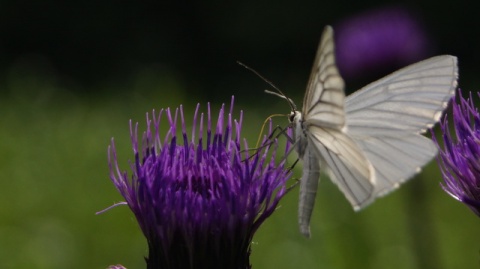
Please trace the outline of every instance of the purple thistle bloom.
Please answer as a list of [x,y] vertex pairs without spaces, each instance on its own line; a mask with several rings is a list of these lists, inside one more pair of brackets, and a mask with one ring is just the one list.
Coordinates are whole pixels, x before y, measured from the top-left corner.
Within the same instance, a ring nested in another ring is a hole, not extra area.
[[[182,106],[172,115],[170,109],[162,110],[158,114],[152,113],[153,122],[147,112],[147,130],[143,133],[140,154],[138,136],[138,123],[134,125],[130,122],[131,136],[135,160],[131,165],[132,177],[119,169],[113,139],[109,151],[110,175],[113,182],[135,215],[140,227],[148,242],[149,254],[146,260],[148,268],[176,269],[199,268],[240,269],[251,268],[249,259],[252,237],[261,224],[272,214],[281,199],[287,191],[285,184],[290,175],[283,162],[277,165],[274,159],[278,145],[275,141],[252,156],[241,150],[240,136],[242,121],[242,112],[239,121],[232,121],[233,97],[225,125],[224,106],[220,110],[216,127],[212,133],[212,122],[210,108],[208,104],[206,136],[204,138],[204,115],[199,113],[199,104],[195,109],[191,138],[187,136]],[[166,134],[162,139],[160,125],[162,116],[169,126]],[[178,143],[177,130],[177,121],[180,117],[182,145]],[[288,143],[284,152],[290,150]],[[197,132],[197,120],[200,126]]]
[[474,106],[471,93],[469,99],[464,99],[459,91],[458,95],[460,99],[458,104],[453,101],[453,123],[455,131],[455,137],[452,136],[449,130],[447,116],[440,124],[443,135],[443,139],[444,149],[442,150],[439,144],[440,152],[438,161],[444,180],[442,187],[446,192],[454,198],[464,203],[476,214],[480,217],[480,115],[478,111]]
[[402,7],[386,7],[367,11],[342,21],[335,26],[335,31],[337,63],[340,71],[345,77],[355,77],[367,72],[406,65],[425,57],[428,51],[429,45],[429,41],[425,32],[420,22],[415,17],[413,13]]

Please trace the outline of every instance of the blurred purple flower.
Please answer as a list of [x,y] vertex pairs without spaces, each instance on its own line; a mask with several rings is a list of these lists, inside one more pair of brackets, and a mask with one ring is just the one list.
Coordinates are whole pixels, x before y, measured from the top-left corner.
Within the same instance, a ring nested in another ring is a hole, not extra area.
[[429,45],[429,41],[420,21],[415,17],[413,13],[402,7],[388,7],[368,11],[342,21],[335,26],[335,32],[337,63],[341,73],[346,77],[356,77],[368,72],[391,68],[391,69],[406,65],[423,58],[428,54]]
[[[473,104],[471,92],[469,99],[464,99],[459,91],[458,95],[460,99],[458,103],[453,102],[453,125],[455,132],[455,138],[449,131],[447,118],[440,124],[442,133],[444,149],[439,146],[440,150],[438,161],[444,180],[442,187],[447,193],[457,200],[464,203],[476,214],[480,217],[480,114]],[[435,140],[438,145],[439,143]]]
[[[199,115],[199,104],[196,108],[190,140],[187,136],[182,106],[172,115],[170,109],[162,110],[157,114],[153,113],[153,122],[147,112],[147,129],[143,134],[139,153],[138,124],[130,125],[135,160],[131,165],[132,177],[119,169],[113,139],[109,150],[110,176],[113,182],[135,215],[140,227],[148,242],[149,254],[146,260],[148,268],[176,269],[193,268],[251,268],[249,260],[252,237],[261,224],[272,214],[280,200],[287,192],[285,184],[290,175],[283,162],[277,165],[275,161],[277,144],[275,140],[250,157],[247,151],[241,151],[240,133],[242,122],[242,112],[239,121],[232,122],[233,97],[226,124],[224,117],[224,105],[220,110],[217,124],[212,134],[212,120],[208,104],[206,137],[203,136],[204,117],[203,113]],[[160,134],[162,116],[166,118],[169,128],[163,139]],[[178,144],[177,123],[179,117],[183,144]],[[290,150],[288,143],[285,150]],[[197,131],[197,120],[200,126]],[[245,149],[248,143],[244,142]]]

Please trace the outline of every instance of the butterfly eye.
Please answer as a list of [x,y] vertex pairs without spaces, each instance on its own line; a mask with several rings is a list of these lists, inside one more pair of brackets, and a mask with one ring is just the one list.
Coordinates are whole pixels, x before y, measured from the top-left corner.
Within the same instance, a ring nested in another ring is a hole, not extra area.
[[296,113],[295,112],[291,112],[289,116],[289,120],[290,122],[294,122],[295,115]]

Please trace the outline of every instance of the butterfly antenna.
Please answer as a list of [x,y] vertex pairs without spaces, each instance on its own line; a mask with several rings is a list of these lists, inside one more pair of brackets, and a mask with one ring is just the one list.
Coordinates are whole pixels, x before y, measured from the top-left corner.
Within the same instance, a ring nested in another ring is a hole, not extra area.
[[264,90],[265,93],[271,94],[279,97],[286,100],[288,103],[292,111],[297,111],[297,109],[295,103],[289,98],[284,95],[281,91],[277,89],[280,93],[275,92],[268,90]]
[[258,73],[257,71],[253,69],[239,61],[237,61],[237,63],[248,70],[252,72],[263,80],[267,83],[274,89],[278,92],[268,91],[270,90],[265,90],[266,93],[272,94],[284,99],[287,100],[292,111],[296,111],[297,110],[295,105],[293,101],[289,98],[278,88],[271,82]]

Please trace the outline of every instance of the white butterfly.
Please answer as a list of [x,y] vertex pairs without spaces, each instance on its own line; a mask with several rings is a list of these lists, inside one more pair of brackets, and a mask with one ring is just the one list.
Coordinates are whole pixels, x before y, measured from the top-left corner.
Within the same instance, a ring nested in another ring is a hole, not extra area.
[[321,168],[326,168],[331,180],[338,186],[356,211],[362,209],[378,197],[386,194],[414,175],[437,154],[437,148],[431,140],[421,135],[438,121],[450,98],[454,95],[458,77],[456,57],[447,55],[433,57],[404,68],[368,85],[345,98],[344,82],[339,73],[335,63],[333,31],[329,25],[324,29],[304,98],[302,112],[297,111],[292,101],[281,93],[277,94],[288,101],[293,109],[289,118],[292,125],[296,151],[303,162],[303,172],[300,184],[298,219],[301,233],[310,237],[310,220],[314,204]]

